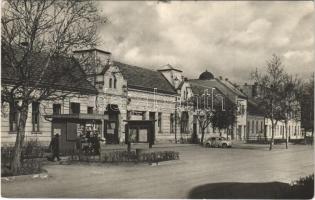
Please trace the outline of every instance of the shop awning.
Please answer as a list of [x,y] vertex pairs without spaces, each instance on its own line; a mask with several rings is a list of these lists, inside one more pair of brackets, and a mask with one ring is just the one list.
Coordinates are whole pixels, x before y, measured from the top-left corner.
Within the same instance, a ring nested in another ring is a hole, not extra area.
[[49,115],[45,115],[46,118],[59,119],[72,119],[89,120],[108,120],[108,115],[98,114],[85,114],[82,113],[78,114],[57,114]]

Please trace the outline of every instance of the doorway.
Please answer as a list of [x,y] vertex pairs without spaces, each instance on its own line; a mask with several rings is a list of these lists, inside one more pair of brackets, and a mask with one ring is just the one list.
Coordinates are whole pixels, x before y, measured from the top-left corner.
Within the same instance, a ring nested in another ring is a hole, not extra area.
[[106,139],[106,143],[109,144],[118,144],[119,142],[118,132],[119,130],[119,115],[120,113],[117,105],[115,104],[111,104],[107,105],[107,111],[105,111],[105,114],[108,114],[109,120],[104,122],[104,138]]

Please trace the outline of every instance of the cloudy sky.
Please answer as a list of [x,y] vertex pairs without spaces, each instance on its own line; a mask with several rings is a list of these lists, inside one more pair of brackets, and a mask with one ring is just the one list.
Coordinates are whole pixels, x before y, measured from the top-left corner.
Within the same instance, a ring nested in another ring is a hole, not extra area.
[[130,64],[156,69],[168,63],[184,71],[184,75],[190,78],[196,78],[206,69],[216,76],[227,77],[236,83],[248,82],[250,72],[257,68],[263,70],[266,62],[274,53],[281,57],[286,69],[290,73],[308,77],[314,70],[314,6],[312,1],[297,2],[297,1],[282,2],[240,1],[236,2],[226,1],[221,2],[209,1],[193,1],[189,2],[175,1],[168,3],[159,3],[155,1],[126,2],[122,1],[113,2],[109,1],[100,1],[98,6],[103,16],[109,17],[109,22],[99,28],[102,42],[98,47],[112,52],[114,59]]

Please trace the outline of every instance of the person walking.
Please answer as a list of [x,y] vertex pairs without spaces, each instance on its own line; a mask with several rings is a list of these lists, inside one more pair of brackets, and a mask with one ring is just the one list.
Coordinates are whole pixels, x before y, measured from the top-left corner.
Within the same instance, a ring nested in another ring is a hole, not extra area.
[[56,134],[52,139],[50,143],[49,147],[51,150],[53,154],[51,158],[50,157],[50,161],[54,161],[56,157],[59,162],[61,160],[59,156],[59,134]]

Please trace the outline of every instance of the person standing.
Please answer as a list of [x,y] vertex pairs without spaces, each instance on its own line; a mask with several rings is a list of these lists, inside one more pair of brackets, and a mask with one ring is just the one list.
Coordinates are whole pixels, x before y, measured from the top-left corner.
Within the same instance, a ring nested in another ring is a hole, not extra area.
[[56,157],[59,162],[61,160],[59,156],[59,134],[56,134],[52,139],[50,143],[49,147],[51,150],[53,154],[51,158],[51,161],[54,161]]

